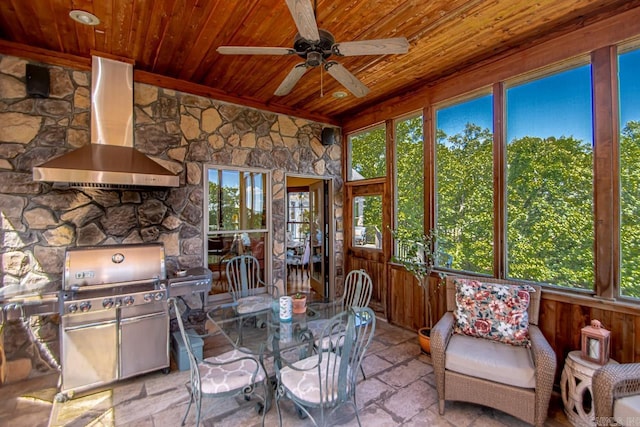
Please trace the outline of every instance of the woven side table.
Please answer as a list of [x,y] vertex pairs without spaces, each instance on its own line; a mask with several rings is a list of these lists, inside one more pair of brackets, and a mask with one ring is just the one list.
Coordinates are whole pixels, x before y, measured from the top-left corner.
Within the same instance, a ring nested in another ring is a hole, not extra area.
[[[601,365],[587,361],[581,358],[581,351],[571,351],[567,356],[561,378],[561,393],[564,407],[564,411],[569,421],[575,426],[594,426],[595,422],[592,384],[592,377],[594,372],[601,367]],[[610,359],[608,364],[617,364],[616,360]]]

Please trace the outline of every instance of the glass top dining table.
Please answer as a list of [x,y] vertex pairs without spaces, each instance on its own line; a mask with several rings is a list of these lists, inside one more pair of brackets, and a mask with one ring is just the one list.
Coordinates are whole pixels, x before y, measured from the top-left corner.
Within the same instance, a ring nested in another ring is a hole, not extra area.
[[207,316],[236,348],[247,353],[262,357],[271,355],[277,357],[286,350],[297,348],[310,355],[314,341],[322,331],[325,321],[342,311],[342,304],[334,302],[321,302],[308,304],[305,314],[293,314],[291,320],[281,321],[279,315],[279,307],[278,300],[274,299],[271,308],[248,313],[238,313],[236,303],[231,303],[219,305],[208,311]]

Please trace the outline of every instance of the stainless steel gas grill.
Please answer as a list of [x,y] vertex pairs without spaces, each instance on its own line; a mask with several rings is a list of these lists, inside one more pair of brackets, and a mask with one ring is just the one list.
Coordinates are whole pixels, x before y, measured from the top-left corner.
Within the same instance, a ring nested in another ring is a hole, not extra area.
[[62,287],[59,298],[62,326],[61,335],[61,354],[62,384],[61,391],[64,395],[154,370],[165,369],[168,373],[169,361],[169,317],[167,305],[166,270],[163,244],[148,244],[71,248],[66,251]]

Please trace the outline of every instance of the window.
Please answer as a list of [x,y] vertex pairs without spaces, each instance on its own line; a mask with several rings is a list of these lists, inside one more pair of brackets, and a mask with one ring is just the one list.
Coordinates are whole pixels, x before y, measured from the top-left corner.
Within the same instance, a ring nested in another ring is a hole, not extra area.
[[400,227],[415,231],[422,234],[424,223],[424,159],[423,126],[422,114],[396,122],[395,130],[396,150],[396,223],[395,228]]
[[621,258],[620,281],[620,294],[624,296],[640,298],[640,242],[640,82],[637,77],[640,73],[640,48],[619,55],[619,90],[620,112],[620,202],[621,217],[620,240]]
[[[267,188],[268,176],[266,172],[260,171],[224,169],[212,167],[206,167],[207,184],[206,207],[207,214],[207,264],[212,271],[224,271],[226,259],[239,254],[251,254],[257,258],[262,268],[264,268],[268,235],[267,222],[267,211],[269,204],[267,198]],[[225,283],[214,284],[212,286],[214,292],[226,292]]]
[[386,155],[385,157],[386,132],[384,126],[379,126],[360,133],[349,136],[348,141],[349,156],[348,173],[348,180],[353,181],[386,176]]
[[380,249],[382,248],[382,195],[367,195],[365,196],[356,196],[353,200],[353,218],[354,222],[353,243],[353,247],[362,247]]
[[295,246],[302,246],[310,230],[309,194],[309,192],[301,192],[297,191],[288,193],[288,206],[289,218],[287,224],[287,244],[292,244]]
[[493,130],[492,95],[485,95],[436,110],[436,226],[438,253],[437,265],[460,270],[483,273],[493,273]]
[[508,277],[524,279],[576,288],[592,289],[594,281],[593,152],[592,139],[591,65],[585,65],[509,88],[506,92],[507,138],[507,216],[506,220]]

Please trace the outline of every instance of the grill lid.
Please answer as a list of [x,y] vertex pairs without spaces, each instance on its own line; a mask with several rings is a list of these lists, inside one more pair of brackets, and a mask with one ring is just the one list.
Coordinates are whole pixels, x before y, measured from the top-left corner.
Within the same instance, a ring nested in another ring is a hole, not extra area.
[[63,287],[65,291],[89,290],[113,286],[148,282],[166,279],[166,272],[164,248],[163,243],[146,243],[143,244],[95,246],[68,248],[65,253],[65,260],[63,278]]

